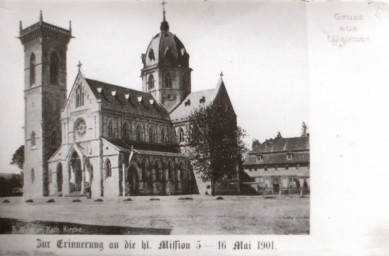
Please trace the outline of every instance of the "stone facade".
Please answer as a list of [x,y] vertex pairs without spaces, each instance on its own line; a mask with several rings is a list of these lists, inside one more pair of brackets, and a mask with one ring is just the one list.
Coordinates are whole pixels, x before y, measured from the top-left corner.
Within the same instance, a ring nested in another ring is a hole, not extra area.
[[[236,118],[223,81],[221,78],[216,87],[210,90],[191,92],[191,70],[189,66],[189,56],[180,40],[170,32],[166,21],[162,21],[161,30],[152,40],[142,58],[144,66],[142,70],[142,91],[133,90],[128,88],[86,78],[80,70],[74,82],[68,98],[66,98],[66,55],[67,45],[71,37],[71,29],[66,30],[48,24],[41,21],[21,31],[20,37],[25,48],[26,104],[25,185],[24,189],[26,197],[49,196],[90,196],[94,198],[105,197],[120,197],[136,195],[164,195],[198,193],[204,186],[183,151],[189,132],[188,117],[195,109],[212,103],[223,104],[230,109],[230,113]],[[229,186],[219,185],[221,191],[236,194],[239,190],[239,176],[237,171],[236,179],[224,182]],[[33,146],[31,146],[31,131],[35,132]],[[33,51],[36,58],[30,59]],[[33,77],[34,85],[29,84]]]
[[48,175],[47,162],[50,157],[61,144],[61,130],[60,113],[66,99],[66,57],[67,45],[71,37],[71,31],[56,27],[44,22],[41,15],[41,21],[25,29],[20,28],[20,39],[24,47],[25,85],[24,95],[25,101],[25,151],[24,176],[24,193],[35,196],[48,195],[49,191],[48,184]]

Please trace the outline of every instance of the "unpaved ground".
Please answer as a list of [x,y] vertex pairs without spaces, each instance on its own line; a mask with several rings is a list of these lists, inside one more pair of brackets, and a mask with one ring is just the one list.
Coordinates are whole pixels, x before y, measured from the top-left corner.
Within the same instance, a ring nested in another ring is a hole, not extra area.
[[[92,199],[80,198],[81,202],[73,203],[74,198],[54,198],[55,203],[46,203],[51,198],[35,199],[33,203],[25,203],[23,198],[7,198],[11,203],[3,203],[4,198],[0,198],[0,218],[9,218],[27,221],[56,221],[95,225],[103,225],[122,226],[136,228],[153,228],[170,229],[172,234],[178,235],[191,234],[211,235],[216,234],[308,234],[310,226],[310,199],[296,196],[277,196],[267,199],[262,196],[223,196],[224,200],[215,200],[215,197],[194,195],[188,196],[143,197],[132,197],[132,201],[123,201],[123,199],[106,199],[102,202],[96,202]],[[189,197],[194,200],[177,200],[183,197]],[[159,198],[161,201],[151,201],[150,198]]]

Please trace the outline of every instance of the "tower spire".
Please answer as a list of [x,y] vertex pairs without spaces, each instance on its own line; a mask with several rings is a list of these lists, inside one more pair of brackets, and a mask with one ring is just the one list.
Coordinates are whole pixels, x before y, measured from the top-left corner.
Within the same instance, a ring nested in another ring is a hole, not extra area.
[[165,5],[168,3],[164,1],[166,0],[162,0],[161,6],[162,4],[163,8],[163,20],[160,27],[161,31],[168,31],[169,29],[169,25],[167,21],[166,20],[166,16]]
[[41,9],[40,11],[40,21],[42,24],[43,20],[43,14]]

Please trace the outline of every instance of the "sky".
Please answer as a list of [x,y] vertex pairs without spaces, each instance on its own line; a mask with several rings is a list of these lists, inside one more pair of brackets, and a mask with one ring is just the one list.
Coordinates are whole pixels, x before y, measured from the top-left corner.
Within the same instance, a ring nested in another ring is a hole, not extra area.
[[[309,125],[308,44],[307,39],[306,10],[305,3],[244,1],[170,1],[166,4],[166,16],[171,31],[182,41],[190,55],[190,65],[192,69],[192,91],[215,88],[221,72],[228,92],[238,118],[238,123],[247,133],[245,140],[249,145],[253,138],[263,141],[267,138],[275,137],[279,130],[284,137],[300,136],[302,121]],[[77,73],[77,65],[80,60],[83,64],[81,69],[86,77],[134,89],[141,90],[140,71],[142,67],[141,58],[153,36],[158,33],[162,15],[161,1],[128,1],[0,1],[0,21],[2,25],[0,32],[0,50],[4,52],[0,66],[0,76],[2,107],[0,111],[0,131],[2,135],[0,146],[0,172],[18,171],[17,167],[9,164],[16,149],[23,144],[24,106],[23,90],[24,86],[23,73],[23,46],[17,38],[19,31],[19,22],[21,19],[24,28],[38,22],[41,9],[44,21],[63,28],[68,28],[71,19],[74,38],[69,42],[67,57],[67,88],[69,93]]]

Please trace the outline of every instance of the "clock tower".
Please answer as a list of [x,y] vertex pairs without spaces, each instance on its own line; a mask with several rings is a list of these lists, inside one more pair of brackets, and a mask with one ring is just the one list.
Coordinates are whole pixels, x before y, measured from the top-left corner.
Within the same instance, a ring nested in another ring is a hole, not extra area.
[[38,197],[48,195],[48,186],[50,178],[47,161],[61,145],[61,128],[60,113],[66,99],[66,61],[67,45],[72,37],[71,32],[71,25],[68,30],[50,24],[43,21],[42,11],[38,22],[24,29],[20,22],[20,33],[19,38],[24,47],[24,67],[25,85],[24,89],[25,109],[25,123],[24,127],[25,135],[24,191],[25,197]]

